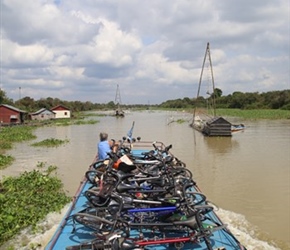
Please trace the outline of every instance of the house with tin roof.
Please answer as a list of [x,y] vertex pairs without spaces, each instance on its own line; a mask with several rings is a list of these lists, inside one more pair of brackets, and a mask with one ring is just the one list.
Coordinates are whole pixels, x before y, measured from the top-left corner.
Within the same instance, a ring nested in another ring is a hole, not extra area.
[[47,120],[54,119],[56,115],[56,113],[52,111],[45,108],[43,108],[35,112],[30,114],[31,121],[32,120]]
[[10,105],[6,104],[1,104],[0,107],[0,123],[3,124],[20,124],[24,122],[27,112],[19,109]]

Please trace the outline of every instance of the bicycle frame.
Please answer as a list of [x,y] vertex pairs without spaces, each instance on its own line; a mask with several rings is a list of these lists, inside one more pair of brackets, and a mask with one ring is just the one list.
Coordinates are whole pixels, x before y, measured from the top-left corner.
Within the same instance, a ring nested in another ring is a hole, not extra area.
[[[168,237],[157,239],[155,238],[151,240],[146,239],[126,238],[124,240],[120,245],[122,250],[132,249],[132,247],[136,248],[137,247],[142,247],[154,245],[159,245],[177,243],[181,243],[192,242],[196,243],[198,240],[196,234],[192,233],[188,236],[178,237]],[[179,245],[179,247],[182,247],[184,245]]]

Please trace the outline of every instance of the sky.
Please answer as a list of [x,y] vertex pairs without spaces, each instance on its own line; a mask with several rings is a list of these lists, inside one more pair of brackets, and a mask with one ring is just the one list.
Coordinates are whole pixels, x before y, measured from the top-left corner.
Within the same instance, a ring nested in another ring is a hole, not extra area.
[[[115,102],[118,85],[120,93],[117,97],[122,104],[159,104],[167,100],[197,97],[199,82],[201,87],[200,96],[212,89],[212,79],[206,47],[209,42],[215,88],[222,89],[223,95],[229,95],[236,91],[261,93],[270,91],[290,89],[289,76],[289,63],[290,11],[289,0],[151,0],[146,1],[134,0],[1,0],[1,41],[0,88],[14,101],[27,96],[37,100],[50,97],[68,101],[77,101],[97,103]],[[205,60],[203,75],[201,72],[204,58]]]

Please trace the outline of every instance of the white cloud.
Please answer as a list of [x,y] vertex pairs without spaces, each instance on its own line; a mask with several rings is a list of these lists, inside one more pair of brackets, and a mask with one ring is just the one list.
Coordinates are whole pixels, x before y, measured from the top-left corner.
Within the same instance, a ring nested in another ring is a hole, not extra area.
[[1,81],[0,85],[11,99],[18,100],[18,89],[21,85],[23,94],[36,99],[49,96],[69,100],[100,102],[113,102],[116,84],[120,85],[123,103],[160,103],[168,99],[196,97],[201,68],[207,42],[210,42],[216,87],[220,87],[225,95],[235,91],[252,92],[264,92],[289,88],[289,2],[285,0],[272,1],[264,0],[235,2],[227,0],[213,1],[197,1],[175,0],[169,2],[164,0],[152,1],[91,1],[61,0],[56,2],[52,0],[35,1],[3,0],[1,4],[2,23],[1,28]]

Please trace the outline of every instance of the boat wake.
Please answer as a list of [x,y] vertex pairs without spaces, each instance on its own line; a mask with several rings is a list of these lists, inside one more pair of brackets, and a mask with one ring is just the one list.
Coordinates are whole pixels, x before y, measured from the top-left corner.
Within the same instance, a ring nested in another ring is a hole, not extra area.
[[218,208],[220,209],[216,212],[217,214],[225,224],[227,224],[229,229],[235,236],[247,249],[248,250],[283,250],[274,245],[276,244],[271,245],[267,242],[260,239],[259,235],[260,235],[258,228],[256,227],[246,220],[245,216],[240,214]]

